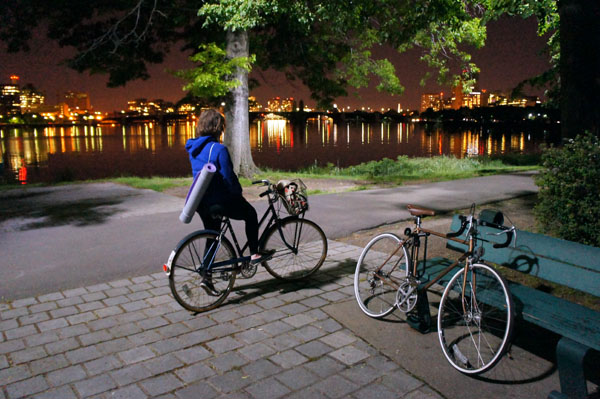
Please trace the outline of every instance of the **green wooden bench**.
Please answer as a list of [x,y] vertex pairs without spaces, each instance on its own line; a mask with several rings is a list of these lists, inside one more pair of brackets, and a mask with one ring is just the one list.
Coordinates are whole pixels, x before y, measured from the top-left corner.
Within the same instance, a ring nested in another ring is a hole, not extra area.
[[[587,398],[586,371],[598,372],[600,365],[593,366],[594,370],[585,370],[585,358],[593,351],[600,352],[600,312],[518,283],[508,282],[514,303],[516,322],[523,320],[553,332],[561,336],[556,349],[556,356],[560,382],[561,392],[554,391],[549,394],[550,399],[567,398]],[[502,225],[502,215],[483,210],[480,218],[484,223],[478,227],[480,239],[477,246],[483,246],[485,252],[483,258],[487,263],[491,263],[597,296],[600,296],[600,248],[593,247],[529,232],[516,230],[516,245],[498,249],[493,247],[493,243],[503,243],[506,239],[506,235],[494,236],[499,230],[493,227],[485,226],[485,222],[495,222]],[[437,258],[428,263],[427,272],[432,276],[446,264],[448,260]],[[447,248],[464,252],[466,248],[454,242],[448,241]],[[461,224],[457,214],[451,223],[451,231],[457,231]]]

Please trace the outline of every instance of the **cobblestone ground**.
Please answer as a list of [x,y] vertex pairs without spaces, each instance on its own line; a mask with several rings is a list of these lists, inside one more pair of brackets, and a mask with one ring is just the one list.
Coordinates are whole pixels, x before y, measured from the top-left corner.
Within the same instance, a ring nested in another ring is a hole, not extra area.
[[437,398],[441,397],[326,314],[321,307],[352,298],[354,265],[361,248],[330,240],[328,258],[320,271],[309,281],[292,284],[278,282],[262,270],[250,280],[237,279],[234,290],[222,306],[208,313],[192,314],[179,306],[171,296],[166,275],[159,273],[44,295],[0,305],[0,399],[31,398],[205,398],[229,397],[242,398]]

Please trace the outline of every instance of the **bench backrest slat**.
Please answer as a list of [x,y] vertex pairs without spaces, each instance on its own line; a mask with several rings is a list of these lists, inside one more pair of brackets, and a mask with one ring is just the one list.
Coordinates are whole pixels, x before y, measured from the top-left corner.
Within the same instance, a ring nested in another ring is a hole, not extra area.
[[[488,233],[496,233],[500,230],[485,226],[478,226],[480,239],[477,244],[484,247],[485,253],[483,259],[528,274],[600,297],[600,248],[585,245],[539,234],[518,230],[516,248],[512,245],[506,248],[493,248],[493,243],[503,243],[506,239],[505,235],[495,236]],[[465,252],[466,246],[449,241],[447,246],[452,249]],[[451,230],[456,231],[460,226],[460,221],[457,214],[452,221]]]

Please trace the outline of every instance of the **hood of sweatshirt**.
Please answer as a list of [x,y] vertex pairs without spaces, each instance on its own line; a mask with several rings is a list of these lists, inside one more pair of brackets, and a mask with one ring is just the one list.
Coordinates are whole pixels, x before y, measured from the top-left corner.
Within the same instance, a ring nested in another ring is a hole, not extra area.
[[208,143],[213,142],[218,142],[215,138],[211,136],[201,136],[201,137],[190,139],[186,142],[185,148],[192,157],[196,157]]

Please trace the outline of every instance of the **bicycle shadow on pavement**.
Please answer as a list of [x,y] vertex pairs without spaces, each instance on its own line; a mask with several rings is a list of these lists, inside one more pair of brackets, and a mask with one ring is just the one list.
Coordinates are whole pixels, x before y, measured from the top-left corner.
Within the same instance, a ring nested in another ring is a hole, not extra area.
[[[317,289],[321,290],[329,285],[334,284],[338,281],[353,274],[356,264],[356,260],[352,259],[346,259],[342,261],[326,259],[322,267],[313,275],[305,279],[294,281],[284,281],[276,279],[260,266],[256,276],[250,278],[246,284],[240,284],[233,287],[232,294],[225,302],[227,304],[238,304],[252,301],[254,298],[278,291],[281,295],[306,289]],[[259,281],[255,281],[258,277]],[[323,289],[323,293],[327,292]]]

